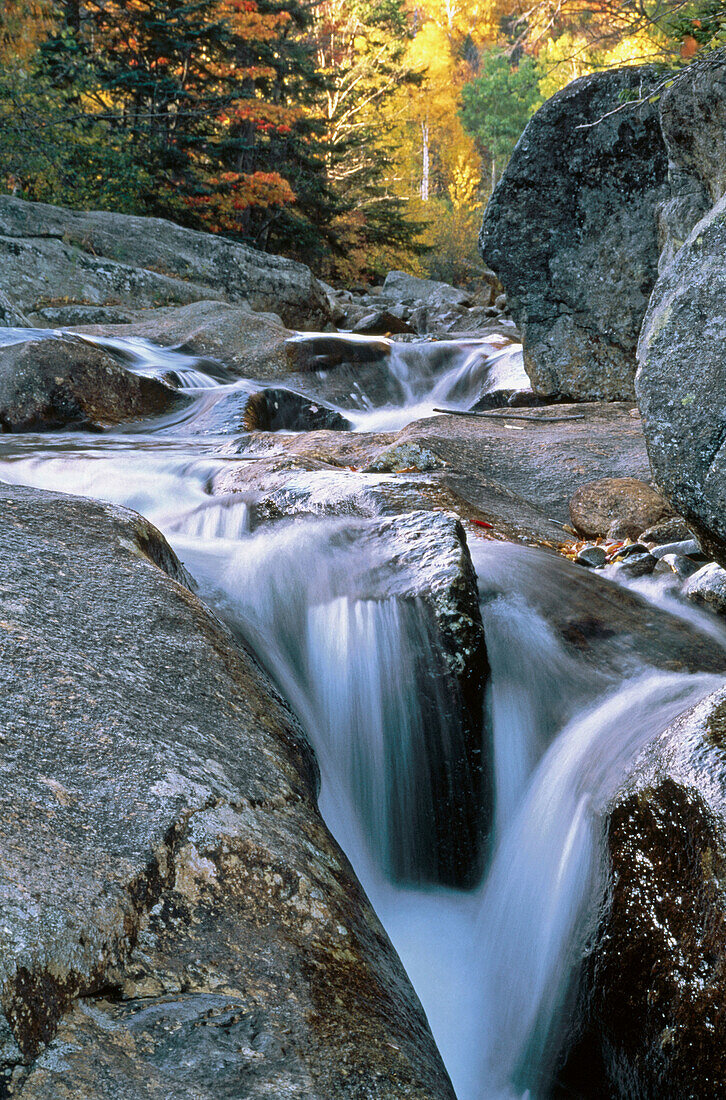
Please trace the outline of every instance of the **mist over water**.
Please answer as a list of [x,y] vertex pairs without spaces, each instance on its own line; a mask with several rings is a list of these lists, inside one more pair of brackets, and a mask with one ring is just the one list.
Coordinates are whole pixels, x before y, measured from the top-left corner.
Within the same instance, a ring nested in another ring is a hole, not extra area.
[[[298,716],[315,748],[322,774],[320,806],[329,826],[351,859],[419,994],[460,1100],[547,1100],[559,1055],[568,1039],[579,964],[597,926],[605,893],[604,811],[638,754],[673,718],[721,683],[720,677],[655,671],[646,652],[633,652],[626,671],[606,662],[599,668],[563,644],[546,611],[589,583],[586,572],[533,551],[500,543],[473,543],[491,673],[487,709],[491,717],[491,761],[495,794],[491,863],[474,890],[454,890],[438,885],[461,819],[463,738],[430,607],[420,598],[390,594],[390,550],[368,535],[375,520],[309,518],[256,525],[249,500],[211,495],[214,480],[231,461],[220,449],[226,432],[195,433],[195,420],[228,394],[251,392],[263,383],[229,379],[223,370],[143,341],[105,340],[104,344],[135,370],[167,378],[194,399],[187,410],[158,422],[95,436],[73,433],[0,437],[0,480],[100,498],[136,509],[160,527],[192,575],[202,596],[255,653]],[[359,390],[343,411],[358,430],[388,430],[430,413],[438,405],[467,409],[486,391],[525,386],[520,348],[489,340],[435,345],[393,344],[389,362],[390,382],[379,405]],[[723,645],[723,630],[695,611],[686,611],[652,582],[641,582],[645,596],[709,632],[711,644]],[[0,344],[28,338],[27,330],[0,330]],[[615,635],[608,643],[615,649],[633,644]]]

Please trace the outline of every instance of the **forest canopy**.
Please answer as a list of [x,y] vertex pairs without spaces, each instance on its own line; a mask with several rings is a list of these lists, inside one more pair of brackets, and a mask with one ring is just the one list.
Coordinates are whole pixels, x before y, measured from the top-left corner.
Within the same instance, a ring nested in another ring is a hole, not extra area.
[[650,62],[671,69],[726,43],[726,14],[721,0],[598,0],[271,0],[6,0],[0,16],[0,175],[5,190],[36,201],[160,216],[302,259],[331,281],[368,281],[394,266],[463,284],[477,275],[476,228],[480,213],[531,114],[548,97],[576,77],[605,67]]

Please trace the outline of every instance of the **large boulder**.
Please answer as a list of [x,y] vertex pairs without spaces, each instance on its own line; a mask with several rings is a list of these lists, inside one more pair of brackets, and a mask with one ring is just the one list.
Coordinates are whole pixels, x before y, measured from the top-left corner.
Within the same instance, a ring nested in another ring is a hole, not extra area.
[[0,430],[8,432],[44,431],[71,428],[78,430],[96,430],[125,421],[160,415],[189,400],[160,381],[135,374],[121,366],[107,351],[78,338],[66,337],[33,340],[0,348]]
[[[658,84],[657,74],[649,68],[629,68],[581,77],[550,99],[532,118],[518,144],[485,213],[480,239],[481,254],[503,282],[513,317],[522,331],[526,369],[538,394],[566,395],[577,400],[632,398],[638,332],[657,273],[659,249],[656,210],[668,196],[667,157],[658,117],[658,104],[649,102],[648,92]],[[629,105],[622,101],[634,96],[645,101]]]
[[3,614],[0,909],[0,1058],[4,1091],[25,1100],[89,1097],[166,1100],[270,1097],[454,1100],[452,1090],[415,995],[353,872],[316,812],[316,763],[295,719],[260,668],[186,586],[187,577],[160,534],[142,518],[121,508],[7,485],[0,494],[3,536],[0,569]]
[[608,885],[601,927],[586,963],[581,1002],[585,1013],[584,1032],[567,1069],[570,1087],[566,1093],[598,1100],[674,1097],[691,1100],[723,1096],[726,1073],[726,911],[723,888],[726,865],[725,790],[723,780],[726,727],[726,690],[721,688],[679,718],[644,751],[609,809],[607,826]]
[[726,563],[726,313],[726,264],[726,196],[696,227],[656,285],[644,323],[638,351],[640,364],[635,384],[650,461],[655,481],[679,514],[685,517],[704,545],[722,565]]
[[0,255],[2,259],[2,288],[18,308],[30,314],[34,323],[44,323],[43,310],[49,307],[54,311],[46,323],[62,325],[57,306],[126,306],[139,309],[217,298],[231,302],[248,301],[255,310],[276,310],[290,327],[321,327],[331,316],[326,292],[305,265],[283,257],[267,254],[217,235],[190,230],[164,220],[99,211],[77,211],[0,196]]
[[665,270],[696,224],[722,196],[726,190],[726,150],[723,139],[726,122],[726,51],[720,50],[689,66],[667,83],[661,95],[659,107],[660,123],[669,158],[669,172],[670,196],[659,211],[661,242],[660,271]]

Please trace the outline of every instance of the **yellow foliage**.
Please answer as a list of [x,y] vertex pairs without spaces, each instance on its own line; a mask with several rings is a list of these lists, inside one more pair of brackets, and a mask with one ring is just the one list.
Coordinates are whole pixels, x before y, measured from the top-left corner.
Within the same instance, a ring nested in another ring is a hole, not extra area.
[[482,204],[476,200],[481,183],[480,175],[468,160],[464,154],[460,153],[452,173],[452,178],[448,188],[454,211],[468,210],[472,211],[479,208]]

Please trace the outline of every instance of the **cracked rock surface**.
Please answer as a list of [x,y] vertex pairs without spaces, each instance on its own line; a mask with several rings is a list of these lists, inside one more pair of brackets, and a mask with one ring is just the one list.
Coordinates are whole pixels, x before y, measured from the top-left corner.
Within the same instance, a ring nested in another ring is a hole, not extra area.
[[354,876],[316,811],[316,764],[295,720],[260,668],[189,590],[185,573],[158,532],[133,512],[62,495],[4,485],[0,493],[3,535],[0,575],[3,719],[0,800],[0,1046],[2,1094],[21,1097],[178,1098],[275,1097],[451,1098],[453,1094],[413,989]]

